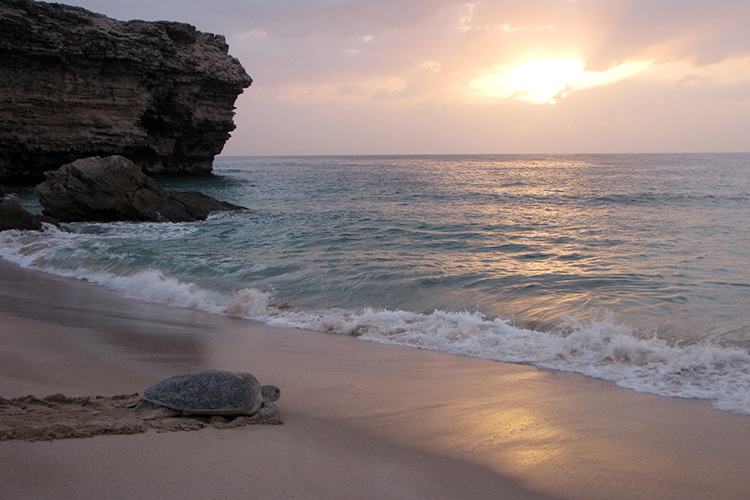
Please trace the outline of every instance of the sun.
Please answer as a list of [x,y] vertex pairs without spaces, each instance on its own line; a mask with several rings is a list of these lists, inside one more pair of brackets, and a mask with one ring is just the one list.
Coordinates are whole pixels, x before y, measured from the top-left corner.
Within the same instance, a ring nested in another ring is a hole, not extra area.
[[496,73],[473,80],[470,85],[470,90],[489,97],[506,98],[514,98],[539,104],[552,104],[575,89],[575,84],[585,78],[584,63],[579,60],[534,62],[514,67],[495,67]]
[[491,74],[472,80],[468,87],[468,91],[476,96],[497,99],[516,99],[541,104],[554,104],[576,90],[613,83],[643,69],[642,65],[629,63],[603,72],[584,71],[585,63],[577,59],[573,60],[532,62],[513,67],[496,66]]
[[538,104],[548,103],[553,104],[567,93],[573,90],[572,86],[585,77],[584,63],[578,60],[566,61],[540,62],[526,64],[515,68],[505,73],[504,77],[508,85],[525,100],[529,100]]

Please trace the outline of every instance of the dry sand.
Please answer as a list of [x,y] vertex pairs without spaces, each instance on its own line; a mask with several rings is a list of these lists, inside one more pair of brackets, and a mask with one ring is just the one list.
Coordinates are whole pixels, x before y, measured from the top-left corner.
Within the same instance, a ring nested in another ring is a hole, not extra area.
[[32,442],[20,440],[0,441],[0,499],[108,498],[423,499],[746,499],[750,490],[750,417],[713,410],[708,402],[667,398],[637,393],[582,376],[406,348],[373,344],[352,338],[284,328],[272,328],[253,322],[127,300],[103,288],[18,268],[0,260],[0,395],[7,400],[31,394],[39,398],[60,393],[72,398],[133,394],[172,374],[208,367],[251,371],[263,382],[281,386],[280,408],[286,425],[218,429],[210,426],[190,432],[157,432]]

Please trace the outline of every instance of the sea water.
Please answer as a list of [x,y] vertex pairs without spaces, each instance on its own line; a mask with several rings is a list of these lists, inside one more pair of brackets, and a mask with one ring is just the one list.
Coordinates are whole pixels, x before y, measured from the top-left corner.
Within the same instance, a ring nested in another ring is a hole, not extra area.
[[[7,231],[0,234],[0,257],[27,267],[78,278],[119,290],[127,297],[253,319],[276,325],[307,328],[374,341],[575,372],[614,381],[623,387],[669,396],[707,398],[718,408],[750,415],[750,154],[690,154],[678,155],[501,155],[321,157],[219,157],[212,177],[158,180],[169,190],[197,190],[248,209],[216,214],[198,223],[73,223],[36,232]],[[19,189],[15,194],[31,211],[41,211],[30,189]]]

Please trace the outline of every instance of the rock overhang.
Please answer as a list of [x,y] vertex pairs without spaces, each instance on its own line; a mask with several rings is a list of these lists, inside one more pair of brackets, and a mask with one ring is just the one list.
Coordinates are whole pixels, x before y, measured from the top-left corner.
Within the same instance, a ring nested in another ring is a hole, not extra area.
[[26,0],[0,0],[0,182],[40,182],[44,172],[81,158],[119,154],[132,160],[147,173],[153,175],[207,174],[211,172],[214,156],[220,153],[235,127],[233,120],[235,99],[253,82],[239,61],[228,54],[228,46],[223,36],[200,32],[192,25],[167,21],[119,21],[77,7]]

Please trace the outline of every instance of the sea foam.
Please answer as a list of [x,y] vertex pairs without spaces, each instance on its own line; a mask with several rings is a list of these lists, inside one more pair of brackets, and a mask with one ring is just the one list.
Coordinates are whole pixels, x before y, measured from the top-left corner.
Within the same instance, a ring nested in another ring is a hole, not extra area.
[[705,343],[684,346],[672,345],[655,337],[638,338],[627,325],[618,324],[610,312],[583,322],[568,317],[565,327],[555,332],[538,331],[517,327],[502,318],[489,318],[477,312],[457,312],[435,311],[429,314],[383,309],[304,311],[280,309],[272,304],[270,295],[255,290],[242,290],[235,295],[226,311],[234,315],[262,321],[270,325],[302,328],[338,334],[356,336],[361,339],[380,343],[421,348],[497,361],[534,365],[543,368],[572,372],[615,382],[619,386],[637,391],[673,397],[710,399],[717,409],[750,415],[750,354],[743,350],[721,347]]
[[674,345],[656,337],[638,337],[627,325],[619,324],[610,312],[584,321],[564,317],[563,326],[555,331],[538,331],[519,327],[505,319],[486,316],[478,312],[449,312],[439,310],[426,314],[397,310],[366,308],[359,310],[336,309],[306,310],[276,304],[272,293],[250,288],[240,289],[229,297],[168,276],[157,270],[128,271],[124,274],[115,266],[106,269],[81,265],[61,266],[58,258],[52,258],[70,243],[70,260],[81,258],[76,252],[82,235],[72,235],[48,226],[46,237],[39,237],[39,233],[12,231],[0,232],[0,257],[28,268],[35,268],[54,274],[80,279],[118,291],[129,298],[260,321],[272,326],[294,327],[356,337],[368,341],[427,349],[503,362],[530,364],[542,368],[573,372],[611,381],[625,388],[664,396],[709,399],[717,409],[750,415],[750,355],[746,351],[708,344]]

